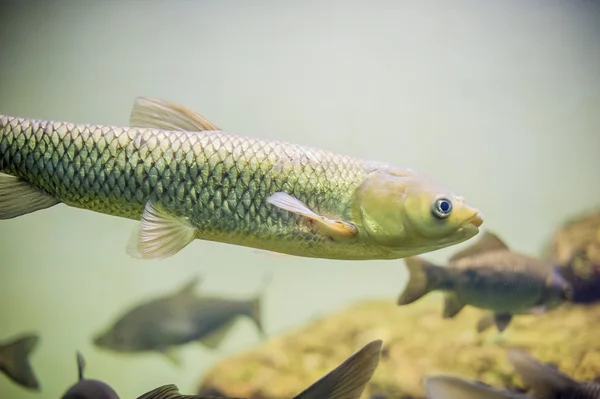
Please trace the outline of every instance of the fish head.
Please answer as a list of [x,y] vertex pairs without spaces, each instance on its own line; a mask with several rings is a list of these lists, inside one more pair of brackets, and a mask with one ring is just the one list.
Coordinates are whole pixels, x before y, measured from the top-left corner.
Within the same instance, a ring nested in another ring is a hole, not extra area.
[[572,285],[560,275],[557,267],[554,267],[546,280],[545,287],[544,304],[550,309],[554,308],[565,302],[568,302],[572,300],[574,294]]
[[380,171],[370,175],[363,184],[359,193],[360,218],[363,226],[373,240],[392,251],[414,254],[424,253],[459,243],[475,236],[483,222],[482,215],[479,210],[467,204],[464,197],[459,196],[427,176],[411,171],[404,173],[393,173]]

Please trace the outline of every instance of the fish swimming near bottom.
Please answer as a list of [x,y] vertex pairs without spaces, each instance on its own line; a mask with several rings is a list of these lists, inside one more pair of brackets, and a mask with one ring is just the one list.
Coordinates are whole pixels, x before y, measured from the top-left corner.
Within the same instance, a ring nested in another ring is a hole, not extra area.
[[263,294],[272,275],[268,273],[256,297],[240,300],[195,294],[196,286],[199,282],[199,278],[194,278],[175,292],[136,306],[123,315],[106,331],[94,337],[93,341],[96,346],[105,349],[124,353],[145,352],[158,352],[164,354],[175,364],[181,364],[174,348],[197,340],[210,349],[216,349],[240,315],[249,317],[257,327],[262,338],[266,337],[261,318],[261,303]]
[[[368,383],[371,379],[378,365],[381,354],[382,340],[374,340],[364,346],[343,362],[333,370],[324,376],[300,393],[291,399],[359,399]],[[139,397],[138,399],[217,399],[214,397],[209,397],[201,395],[186,395],[180,394],[176,385],[166,385],[155,389]]]
[[18,385],[36,391],[40,391],[40,385],[34,372],[29,359],[30,355],[37,345],[40,337],[36,334],[24,334],[0,345],[0,370]]
[[112,387],[102,381],[84,378],[85,361],[81,353],[77,352],[76,356],[78,369],[78,382],[69,388],[60,399],[119,399],[119,397]]
[[492,311],[483,317],[479,322],[477,328],[480,332],[495,324],[499,331],[503,331],[509,324],[515,314],[540,314],[555,308],[570,299],[572,295],[571,285],[561,277],[556,268],[544,261],[511,251],[505,243],[493,233],[487,231],[476,243],[451,257],[447,267],[438,266],[418,257],[404,259],[410,274],[406,288],[397,301],[399,305],[408,305],[434,290],[445,291],[444,318],[452,318],[462,310],[465,304]]
[[528,388],[527,394],[494,388],[482,382],[449,375],[440,375],[425,377],[425,388],[428,399],[528,399],[532,398],[541,399],[600,399],[600,384],[595,382],[580,382],[574,380],[551,365],[541,362],[525,352],[520,350],[510,349],[508,353],[508,359]]

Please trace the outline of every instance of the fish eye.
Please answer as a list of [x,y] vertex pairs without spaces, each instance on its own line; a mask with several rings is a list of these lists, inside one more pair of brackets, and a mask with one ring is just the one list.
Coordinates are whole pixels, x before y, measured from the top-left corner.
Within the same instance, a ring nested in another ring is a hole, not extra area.
[[444,197],[441,197],[436,199],[433,205],[432,212],[435,217],[441,219],[445,219],[451,214],[452,210],[452,202],[448,199]]

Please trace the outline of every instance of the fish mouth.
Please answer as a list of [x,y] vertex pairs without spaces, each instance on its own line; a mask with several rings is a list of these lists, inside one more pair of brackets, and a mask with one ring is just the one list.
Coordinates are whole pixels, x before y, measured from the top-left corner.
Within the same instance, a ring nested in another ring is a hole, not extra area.
[[468,221],[469,223],[477,228],[479,228],[483,223],[483,215],[480,213],[482,212],[476,212]]

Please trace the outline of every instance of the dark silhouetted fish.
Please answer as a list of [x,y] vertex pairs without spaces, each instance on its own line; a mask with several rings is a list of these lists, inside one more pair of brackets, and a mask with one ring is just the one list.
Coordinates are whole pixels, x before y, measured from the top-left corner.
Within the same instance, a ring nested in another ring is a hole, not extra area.
[[600,385],[596,382],[579,382],[572,379],[549,364],[540,362],[525,352],[518,350],[508,350],[508,356],[509,360],[528,388],[527,394],[494,388],[479,381],[470,380],[448,375],[438,375],[425,378],[425,388],[428,399],[526,399],[530,398],[543,399],[600,399]]
[[[299,394],[292,399],[359,399],[378,365],[381,353],[382,340],[375,340],[366,345],[347,359],[337,367]],[[138,399],[211,399],[211,397],[199,395],[186,395],[180,394],[176,385],[166,385],[155,389],[139,397]]]
[[30,364],[29,357],[39,341],[39,336],[36,334],[24,334],[8,342],[0,344],[0,370],[16,383],[21,386],[36,391],[40,391],[40,385]]
[[78,351],[77,353],[78,377],[79,381],[69,388],[61,398],[62,399],[119,399],[119,397],[112,387],[102,381],[84,378],[85,361],[82,355]]
[[262,339],[265,335],[261,319],[261,297],[272,275],[268,274],[257,296],[246,300],[236,300],[195,294],[195,288],[199,281],[196,277],[174,293],[142,304],[135,307],[121,316],[111,328],[94,338],[94,344],[101,348],[126,353],[154,351],[164,354],[175,364],[181,364],[174,348],[190,342],[199,341],[208,348],[216,349],[239,316],[251,317],[257,327]]
[[437,266],[419,257],[407,258],[405,262],[410,272],[410,278],[404,291],[398,299],[398,305],[404,305],[412,303],[431,291],[437,290],[446,291],[443,318],[453,318],[466,304],[480,308],[494,312],[483,317],[478,324],[478,330],[482,331],[495,324],[499,331],[503,331],[509,324],[514,314],[541,314],[560,305],[572,296],[571,285],[563,279],[552,265],[537,259],[511,251],[499,238],[487,231],[478,242],[451,257],[447,267]]

